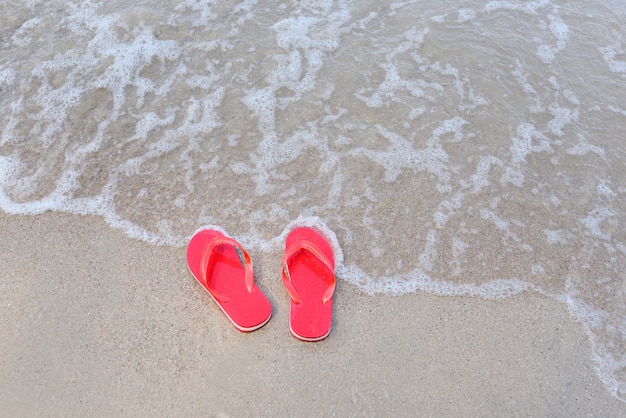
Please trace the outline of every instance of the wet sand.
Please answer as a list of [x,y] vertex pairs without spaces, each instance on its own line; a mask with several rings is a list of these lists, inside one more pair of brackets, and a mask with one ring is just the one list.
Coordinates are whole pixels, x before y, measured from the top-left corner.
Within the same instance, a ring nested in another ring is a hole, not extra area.
[[372,297],[338,279],[333,328],[328,339],[319,343],[303,343],[290,336],[288,326],[288,298],[279,280],[280,254],[252,253],[259,285],[268,295],[274,307],[273,319],[263,329],[247,335],[236,330],[187,271],[184,248],[150,246],[109,228],[100,218],[58,214],[34,216],[8,216],[0,215],[0,410],[7,416],[504,416],[626,416],[626,406],[604,389],[591,364],[591,348],[580,327],[570,318],[565,306],[536,294],[526,293],[498,302],[469,297],[443,298],[421,293],[400,297]]

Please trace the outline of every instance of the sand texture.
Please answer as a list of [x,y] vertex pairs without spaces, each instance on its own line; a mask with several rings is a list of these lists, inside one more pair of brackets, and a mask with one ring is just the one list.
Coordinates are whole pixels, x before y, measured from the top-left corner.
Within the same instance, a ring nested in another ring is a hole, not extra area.
[[288,334],[288,298],[279,280],[280,255],[253,254],[259,286],[267,293],[275,310],[271,322],[262,329],[250,334],[238,333],[187,271],[184,248],[156,247],[129,238],[107,226],[100,218],[55,214],[30,217],[0,215],[0,409],[4,416],[432,416],[626,416],[626,406],[607,392],[592,367],[590,346],[579,326],[569,317],[564,305],[529,292],[497,303],[475,298],[442,298],[420,293],[401,297],[372,297],[338,279],[333,327],[328,339],[319,343],[302,343]]

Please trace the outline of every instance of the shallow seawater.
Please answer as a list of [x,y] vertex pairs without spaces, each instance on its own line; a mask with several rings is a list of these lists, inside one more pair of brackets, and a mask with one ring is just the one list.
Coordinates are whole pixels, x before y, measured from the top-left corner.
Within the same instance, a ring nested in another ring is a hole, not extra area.
[[0,14],[0,206],[6,213],[33,214],[51,211],[101,215],[112,226],[148,243],[181,246],[200,225],[218,224],[255,252],[280,251],[285,229],[294,219],[317,217],[337,235],[338,277],[372,294],[395,295],[419,291],[442,295],[477,295],[496,300],[525,291],[536,291],[565,303],[591,340],[597,372],[609,391],[626,400],[626,123],[626,7],[619,1],[566,2],[562,1],[312,1],[308,2],[228,1],[91,1],[51,0],[5,4]]

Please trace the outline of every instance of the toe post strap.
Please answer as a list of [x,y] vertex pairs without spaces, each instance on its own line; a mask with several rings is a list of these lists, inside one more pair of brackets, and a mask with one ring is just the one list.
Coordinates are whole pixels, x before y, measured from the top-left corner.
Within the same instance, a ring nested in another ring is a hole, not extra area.
[[282,263],[282,279],[286,289],[294,303],[299,304],[302,302],[301,298],[291,281],[288,264],[292,257],[299,253],[301,251],[307,251],[320,261],[329,270],[331,278],[331,283],[324,293],[322,299],[322,303],[325,304],[332,298],[335,288],[335,281],[333,261],[313,242],[305,239],[300,239],[293,242],[285,251]]
[[[251,293],[254,287],[254,275],[252,262],[249,255],[241,246],[238,242],[231,238],[224,236],[216,236],[209,240],[203,248],[200,260],[200,265],[201,279],[208,291],[211,289],[210,285],[207,281],[208,273],[212,266],[212,256],[217,248],[221,246],[232,246],[236,252],[244,270],[245,280],[247,290]],[[228,302],[228,298],[211,291],[211,294],[222,303]]]

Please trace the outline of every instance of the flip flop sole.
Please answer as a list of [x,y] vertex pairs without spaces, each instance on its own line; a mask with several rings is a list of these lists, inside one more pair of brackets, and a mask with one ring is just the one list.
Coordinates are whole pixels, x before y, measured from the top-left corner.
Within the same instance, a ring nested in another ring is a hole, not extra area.
[[304,250],[293,255],[287,262],[291,283],[300,297],[300,303],[295,302],[292,297],[290,307],[290,331],[296,338],[306,341],[320,341],[329,335],[332,324],[332,296],[324,303],[324,296],[330,286],[334,284],[334,273],[329,267],[335,268],[332,248],[326,239],[318,232],[311,228],[302,227],[292,230],[286,240],[285,249],[290,248],[293,244],[298,245],[298,241],[308,241],[321,250],[330,262],[330,267],[313,254]]
[[221,232],[213,230],[201,230],[192,237],[187,249],[187,257],[188,267],[191,273],[198,282],[207,292],[237,329],[244,332],[249,332],[260,328],[270,320],[272,311],[271,305],[269,301],[255,283],[252,287],[252,291],[248,291],[245,281],[245,272],[238,253],[234,246],[228,245],[217,246],[213,251],[208,269],[207,283],[203,283],[201,259],[203,251],[211,239],[224,236]]

